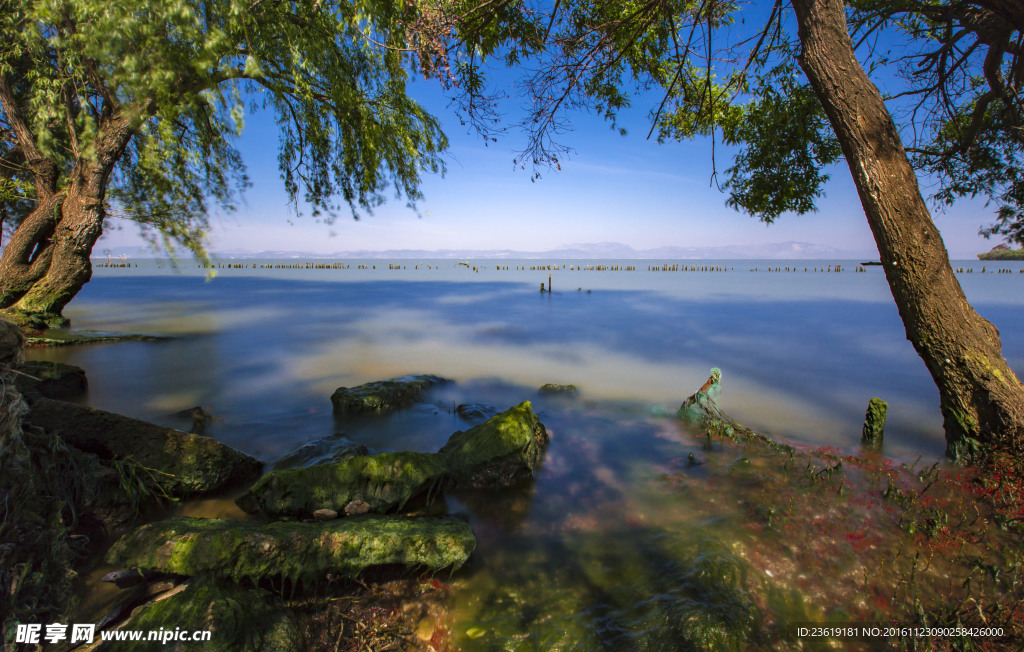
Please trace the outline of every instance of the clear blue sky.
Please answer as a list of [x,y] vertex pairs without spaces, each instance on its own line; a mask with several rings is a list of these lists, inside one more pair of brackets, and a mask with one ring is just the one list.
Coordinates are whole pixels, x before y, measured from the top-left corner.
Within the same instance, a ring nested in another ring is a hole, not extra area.
[[[647,138],[649,104],[641,101],[620,120],[629,133],[622,137],[597,116],[580,114],[573,117],[574,131],[563,138],[575,150],[559,171],[550,171],[532,183],[529,170],[520,170],[512,162],[526,138],[514,130],[488,146],[462,126],[432,81],[414,80],[411,93],[442,119],[450,144],[447,175],[425,177],[419,218],[401,200],[389,202],[358,222],[343,213],[331,226],[317,221],[307,213],[296,219],[294,208],[288,205],[277,167],[277,132],[270,114],[249,116],[239,145],[253,184],[238,212],[214,216],[210,250],[285,250],[327,253],[338,251],[405,249],[504,249],[542,251],[574,243],[620,242],[641,250],[669,245],[706,247],[800,241],[851,251],[856,256],[877,254],[847,168],[837,166],[816,214],[785,216],[770,226],[725,207],[725,195],[711,184],[711,139],[661,145]],[[933,213],[952,258],[971,258],[997,244],[977,236],[979,226],[991,222],[992,211],[979,202],[965,202],[943,213]],[[141,244],[133,225],[125,224],[120,231],[109,230],[96,250]],[[733,156],[719,142],[716,161],[721,179]]]

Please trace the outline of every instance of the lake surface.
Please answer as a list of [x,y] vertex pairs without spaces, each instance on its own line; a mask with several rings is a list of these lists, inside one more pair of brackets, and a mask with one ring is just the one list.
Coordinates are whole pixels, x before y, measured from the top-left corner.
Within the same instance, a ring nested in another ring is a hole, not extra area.
[[[719,366],[724,376],[720,406],[739,422],[781,441],[856,453],[867,401],[876,395],[889,403],[884,454],[899,460],[937,460],[945,450],[936,388],[908,341],[880,268],[856,272],[856,261],[366,261],[309,261],[333,268],[310,268],[302,261],[223,261],[214,278],[191,262],[133,261],[131,268],[101,268],[65,312],[76,329],[169,335],[170,341],[103,344],[32,351],[30,357],[68,362],[85,368],[90,386],[86,402],[96,407],[182,428],[171,415],[199,404],[216,417],[207,433],[271,465],[298,446],[339,433],[374,450],[436,451],[453,431],[471,426],[453,412],[459,403],[482,403],[501,410],[529,399],[551,433],[552,445],[534,485],[481,506],[466,497],[452,499],[451,511],[467,513],[481,542],[469,573],[455,584],[457,642],[466,649],[503,649],[509,639],[540,650],[565,643],[571,631],[587,638],[580,650],[596,646],[672,648],[681,640],[658,638],[663,618],[678,618],[687,598],[672,592],[690,577],[669,550],[701,545],[678,497],[659,490],[659,477],[689,453],[710,455],[695,433],[667,416]],[[963,261],[953,265],[974,270],[957,276],[976,309],[1000,328],[1005,358],[1020,374],[1024,369],[1024,264]],[[328,397],[336,388],[412,373],[432,373],[457,381],[431,392],[421,404],[388,418],[335,422]],[[702,514],[698,531],[728,547],[729,525]],[[577,398],[540,396],[536,389],[544,383],[573,383],[580,388]],[[553,293],[538,291],[551,275]],[[665,265],[679,266],[680,271],[648,271]],[[628,537],[617,536],[627,521],[632,529]]]

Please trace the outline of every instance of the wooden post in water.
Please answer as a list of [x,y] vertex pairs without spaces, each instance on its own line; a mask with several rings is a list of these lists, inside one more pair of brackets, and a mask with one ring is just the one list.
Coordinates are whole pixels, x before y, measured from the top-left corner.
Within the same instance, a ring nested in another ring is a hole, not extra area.
[[548,287],[547,290],[549,294],[551,293],[552,289],[552,275],[549,273]]

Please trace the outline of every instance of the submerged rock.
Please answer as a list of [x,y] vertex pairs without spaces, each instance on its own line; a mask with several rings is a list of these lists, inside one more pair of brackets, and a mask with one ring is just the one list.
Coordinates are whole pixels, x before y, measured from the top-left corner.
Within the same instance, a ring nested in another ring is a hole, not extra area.
[[315,523],[265,522],[178,517],[147,524],[124,536],[111,547],[106,558],[108,562],[122,567],[192,576],[205,574],[235,579],[277,577],[306,581],[322,579],[328,572],[354,578],[372,566],[399,565],[436,571],[449,567],[458,568],[466,561],[477,543],[467,522],[452,518],[414,518],[398,516],[366,515]]
[[456,414],[460,417],[468,421],[484,421],[492,417],[497,413],[497,409],[491,406],[482,404],[460,404],[455,409]]
[[[106,642],[102,650],[172,650],[181,647],[217,651],[249,650],[254,651],[303,650],[303,639],[298,620],[283,604],[278,597],[265,590],[242,588],[230,582],[193,582],[171,596],[138,607],[118,629],[155,632],[167,640]],[[210,640],[199,643],[184,642],[174,639],[175,634],[191,636],[195,631],[210,631]]]
[[331,397],[335,415],[344,416],[370,412],[383,413],[414,403],[427,388],[449,382],[447,379],[432,375],[411,375],[402,377],[368,383],[352,388],[339,387]]
[[382,513],[402,508],[410,499],[440,488],[447,471],[445,458],[437,454],[402,452],[355,457],[333,464],[321,464],[303,468],[273,471],[265,475],[245,494],[235,501],[244,511],[272,516],[308,517],[320,509],[329,509],[350,514],[354,511],[347,506],[358,501],[369,505],[364,511]]
[[29,361],[18,365],[15,370],[21,373],[15,375],[16,384],[24,397],[30,401],[40,397],[55,399],[65,399],[83,395],[87,390],[87,381],[85,372],[82,368],[72,365],[62,363],[45,361]]
[[440,451],[448,463],[449,476],[453,485],[458,488],[496,489],[513,486],[533,476],[549,442],[548,433],[535,414],[529,401],[525,401],[468,430],[454,433]]
[[81,450],[92,453],[105,460],[130,460],[148,473],[164,492],[174,497],[190,497],[206,493],[226,486],[251,480],[262,472],[262,463],[211,438],[182,432],[135,419],[76,404],[42,398],[36,400],[26,418],[26,422],[58,435],[66,442]]
[[371,454],[366,446],[354,444],[342,433],[336,433],[331,436],[305,443],[284,456],[274,463],[273,469],[277,470],[343,461],[353,457]]
[[540,394],[551,395],[556,394],[573,396],[578,393],[578,387],[572,384],[553,384],[549,383],[542,386],[538,390]]

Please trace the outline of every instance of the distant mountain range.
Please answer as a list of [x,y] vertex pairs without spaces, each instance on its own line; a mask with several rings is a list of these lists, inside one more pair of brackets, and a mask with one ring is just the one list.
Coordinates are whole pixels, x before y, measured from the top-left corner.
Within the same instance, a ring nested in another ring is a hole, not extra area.
[[[802,242],[789,242],[709,247],[688,247],[668,246],[652,249],[638,250],[622,243],[610,242],[569,244],[557,249],[542,251],[486,250],[419,250],[411,249],[375,251],[363,250],[322,253],[295,251],[255,251],[235,249],[212,252],[212,257],[223,260],[250,258],[273,259],[584,259],[786,259],[851,259],[877,257],[875,253],[843,250],[828,246]],[[155,257],[153,251],[142,247],[110,248],[109,255],[113,258],[121,257],[148,258]],[[93,251],[93,258],[103,259],[108,250]]]

